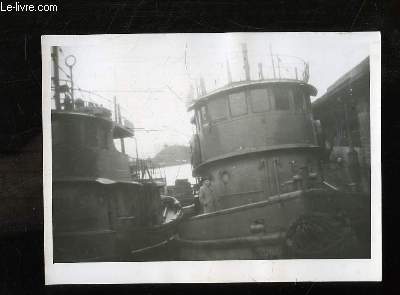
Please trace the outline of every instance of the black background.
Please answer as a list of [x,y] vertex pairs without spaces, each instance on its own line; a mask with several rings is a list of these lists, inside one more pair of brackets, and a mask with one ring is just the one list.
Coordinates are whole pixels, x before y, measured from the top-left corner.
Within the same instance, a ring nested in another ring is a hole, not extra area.
[[[400,16],[400,1],[347,0],[259,1],[255,2],[243,1],[84,1],[79,2],[50,0],[40,4],[58,4],[58,12],[28,13],[0,13],[0,152],[0,165],[1,177],[6,174],[9,180],[0,179],[0,206],[13,207],[11,199],[6,195],[21,196],[32,199],[35,212],[21,217],[19,226],[2,229],[0,233],[0,294],[74,293],[91,294],[103,293],[146,294],[165,293],[178,294],[220,292],[247,294],[259,293],[282,294],[366,294],[395,293],[396,271],[400,268],[395,240],[387,240],[388,227],[395,228],[396,206],[389,203],[398,197],[394,192],[395,187],[387,185],[389,177],[396,177],[398,142],[400,124],[396,123],[398,110],[388,105],[399,99],[395,82],[399,75],[398,60],[400,49],[400,32],[397,20]],[[273,31],[382,31],[382,138],[383,169],[386,173],[383,178],[384,242],[384,283],[323,283],[200,285],[73,286],[44,287],[43,247],[42,184],[41,99],[41,35],[56,34],[154,33],[169,32],[209,32],[250,31],[254,32]],[[3,5],[10,4],[15,1],[3,1]],[[20,0],[20,3],[35,3]]]

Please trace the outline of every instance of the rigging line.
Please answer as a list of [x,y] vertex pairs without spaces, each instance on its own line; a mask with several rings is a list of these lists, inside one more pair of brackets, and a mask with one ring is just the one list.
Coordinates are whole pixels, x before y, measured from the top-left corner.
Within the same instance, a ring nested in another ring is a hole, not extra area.
[[191,134],[187,133],[187,134],[183,132],[179,131],[174,128],[170,126],[166,126],[166,128],[162,129],[162,131],[167,132],[171,132],[171,131],[182,136],[187,137],[191,137]]
[[[82,97],[84,97],[84,95],[82,89],[79,89],[79,91]],[[91,92],[90,94],[89,92],[89,101],[92,102]]]
[[150,89],[138,90],[140,89],[134,90],[94,90],[92,91],[102,92],[107,93],[105,92],[120,93],[148,93],[146,92],[153,93],[161,93],[165,91],[161,90],[162,88],[159,89]]
[[185,103],[183,98],[182,98],[168,85],[165,86],[175,95],[176,99],[177,97],[181,102]]
[[[190,139],[191,135],[192,134],[181,132],[170,126],[166,126],[166,128],[158,129],[154,129],[151,131],[164,132],[172,132],[181,136],[185,137],[185,138],[189,137]],[[148,131],[146,130],[140,129],[136,131]],[[151,130],[150,128],[149,130]]]
[[67,74],[61,66],[57,65],[58,68],[69,78],[70,78],[69,74]]
[[101,95],[95,92],[88,90],[83,89],[79,87],[77,88],[73,88],[73,90],[78,90],[76,91],[84,92],[90,94],[92,94],[107,101],[107,102],[112,103],[112,100]]

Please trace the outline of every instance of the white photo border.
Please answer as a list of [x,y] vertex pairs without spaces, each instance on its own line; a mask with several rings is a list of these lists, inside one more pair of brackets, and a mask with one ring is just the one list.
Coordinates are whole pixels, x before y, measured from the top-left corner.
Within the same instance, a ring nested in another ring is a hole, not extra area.
[[[149,283],[218,283],[241,282],[289,282],[312,281],[382,281],[382,268],[381,185],[381,41],[380,32],[358,32],[356,33],[338,33],[342,34],[370,34],[370,103],[371,147],[371,259],[307,259],[285,260],[241,260],[219,261],[179,261],[157,262],[120,262],[116,263],[108,262],[86,263],[53,263],[52,208],[52,163],[51,128],[51,46],[79,46],[101,42],[104,38],[117,37],[126,35],[59,36],[54,35],[42,36],[42,101],[43,123],[43,182],[44,204],[44,237],[45,281],[46,285],[61,284],[104,284]],[[285,34],[287,39],[292,35],[300,35],[306,37],[311,34],[338,34],[333,32],[323,33],[301,32],[303,33],[278,33]],[[270,33],[256,33],[260,34],[272,34]]]

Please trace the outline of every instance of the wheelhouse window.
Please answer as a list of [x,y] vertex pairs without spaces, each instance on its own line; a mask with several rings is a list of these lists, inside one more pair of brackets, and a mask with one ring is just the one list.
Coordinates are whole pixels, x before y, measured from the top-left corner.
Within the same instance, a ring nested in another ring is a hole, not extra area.
[[275,86],[274,89],[275,105],[275,109],[278,110],[289,110],[290,108],[290,98],[292,97],[292,93],[291,89],[287,87],[283,87]]
[[217,121],[222,120],[227,118],[227,107],[226,98],[220,98],[209,101],[208,107],[210,118],[213,121]]
[[247,106],[245,92],[237,92],[239,93],[234,93],[229,95],[229,104],[231,115],[234,117],[243,115],[247,114]]
[[270,100],[272,95],[270,89],[266,88],[262,89],[253,89],[250,91],[250,95],[252,111],[256,113],[259,112],[263,112],[268,111],[271,109]]

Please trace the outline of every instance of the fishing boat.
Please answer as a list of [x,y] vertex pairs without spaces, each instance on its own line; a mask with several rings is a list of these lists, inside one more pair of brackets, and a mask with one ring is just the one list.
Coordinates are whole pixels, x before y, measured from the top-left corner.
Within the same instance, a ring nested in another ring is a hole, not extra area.
[[317,132],[311,109],[310,97],[317,94],[316,88],[309,84],[309,64],[300,59],[285,63],[285,56],[271,55],[272,76],[266,77],[263,71],[263,65],[258,63],[258,79],[251,79],[247,45],[242,44],[242,54],[245,79],[234,82],[227,64],[227,83],[211,91],[206,90],[204,79],[200,79],[197,98],[189,105],[189,110],[194,112],[192,123],[197,127],[191,143],[193,174],[199,178],[209,178],[211,182],[213,209],[195,214],[195,205],[184,208],[185,216],[179,227],[176,243],[179,248],[179,259],[187,260],[272,259],[295,258],[341,258],[358,257],[358,243],[346,205],[351,195],[342,193],[325,181],[320,166],[320,149],[317,139]]
[[[176,226],[182,216],[181,206],[177,200],[171,197],[161,196],[158,185],[150,179],[133,179],[131,173],[129,159],[124,150],[124,139],[134,136],[133,124],[122,115],[120,107],[115,101],[113,110],[91,100],[74,97],[72,74],[72,65],[70,65],[71,74],[65,84],[60,85],[58,58],[59,47],[52,47],[52,54],[54,70],[51,120],[52,130],[52,197],[53,255],[54,262],[120,261],[135,261],[142,260],[144,254],[167,243],[175,233]],[[121,152],[115,147],[114,141],[121,141]]]

